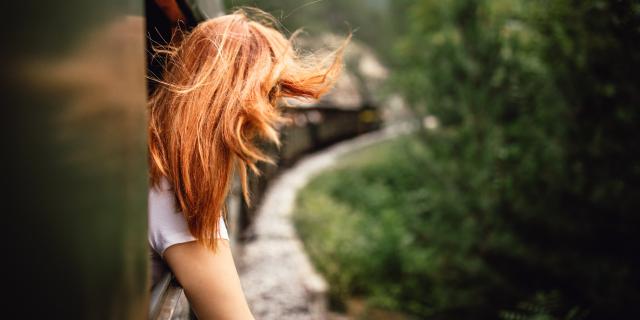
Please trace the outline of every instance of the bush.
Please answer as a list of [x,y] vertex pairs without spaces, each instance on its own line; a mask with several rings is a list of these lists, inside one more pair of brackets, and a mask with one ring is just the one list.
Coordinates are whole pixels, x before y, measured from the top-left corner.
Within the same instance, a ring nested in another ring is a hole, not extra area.
[[[521,300],[538,290],[558,289],[570,304],[587,307],[592,318],[619,318],[639,315],[631,306],[640,299],[634,283],[638,283],[638,238],[640,175],[636,150],[640,150],[637,132],[640,98],[637,90],[640,55],[636,45],[640,39],[640,6],[634,1],[596,1],[436,0],[397,3],[408,7],[409,16],[405,34],[397,41],[396,56],[398,67],[394,81],[419,114],[433,114],[441,120],[442,128],[438,134],[423,133],[423,140],[431,155],[425,165],[442,180],[436,185],[425,182],[425,186],[433,198],[455,197],[432,207],[431,215],[437,215],[462,238],[470,237],[469,250],[478,254],[489,275],[499,275],[508,285],[495,292],[494,306]],[[465,249],[465,240],[453,240]]]
[[300,193],[294,220],[298,231],[313,261],[331,284],[331,301],[335,308],[341,308],[349,297],[355,295],[365,295],[371,305],[398,310],[420,316],[441,316],[446,318],[454,314],[469,314],[491,304],[487,289],[501,281],[499,276],[490,274],[478,255],[473,250],[476,224],[469,220],[461,227],[468,231],[460,232],[460,225],[450,223],[451,219],[443,219],[443,214],[459,215],[461,206],[450,205],[459,202],[454,192],[430,193],[426,184],[437,186],[441,178],[426,165],[429,152],[416,136],[407,137],[366,150],[348,158],[339,167],[316,178]]
[[[438,118],[442,127],[361,155],[359,161],[317,179],[301,195],[297,224],[312,256],[333,285],[334,302],[354,293],[368,295],[371,302],[433,319],[494,319],[498,317],[561,318],[577,317],[592,319],[640,318],[634,306],[640,300],[638,271],[640,193],[639,138],[637,134],[640,100],[638,81],[640,62],[640,5],[633,1],[507,0],[394,0],[394,12],[408,12],[395,48],[395,76],[389,83],[402,92],[419,116],[432,115]],[[518,309],[539,292],[555,292],[563,305],[528,313],[504,311]]]

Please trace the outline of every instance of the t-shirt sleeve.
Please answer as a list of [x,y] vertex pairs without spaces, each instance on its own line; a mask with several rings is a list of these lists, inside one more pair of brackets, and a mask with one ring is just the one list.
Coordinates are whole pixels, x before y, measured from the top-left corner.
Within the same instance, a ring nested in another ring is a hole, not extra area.
[[[164,176],[161,180],[159,188],[150,188],[148,196],[148,238],[150,247],[162,257],[166,249],[173,245],[197,240],[190,232],[186,220],[181,212],[176,208],[174,200],[174,195],[170,184]],[[224,220],[221,215],[219,222],[220,237],[224,239],[229,239],[228,232]]]

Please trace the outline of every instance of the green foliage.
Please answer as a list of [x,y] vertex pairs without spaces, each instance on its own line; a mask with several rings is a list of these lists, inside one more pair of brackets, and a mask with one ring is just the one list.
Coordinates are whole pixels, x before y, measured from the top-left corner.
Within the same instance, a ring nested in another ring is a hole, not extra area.
[[250,6],[257,7],[270,13],[277,18],[284,28],[291,32],[301,28],[312,35],[316,35],[327,32],[343,35],[350,31],[354,31],[354,38],[366,43],[378,52],[381,58],[388,60],[389,46],[396,34],[394,19],[395,15],[389,15],[389,0],[303,0],[264,0],[260,1],[252,0],[225,0],[226,9],[242,6]]
[[298,231],[313,261],[331,284],[331,299],[334,305],[340,307],[351,295],[365,295],[371,305],[400,310],[419,316],[435,316],[449,318],[453,315],[483,308],[491,300],[488,289],[502,281],[499,275],[490,274],[475,248],[474,242],[480,231],[473,219],[466,219],[463,227],[453,223],[445,215],[463,216],[462,206],[455,205],[459,200],[458,191],[431,193],[425,185],[438,186],[444,172],[432,172],[424,159],[430,157],[430,151],[422,144],[416,135],[371,148],[345,159],[340,167],[315,179],[300,193],[294,219]]
[[438,133],[423,132],[423,140],[432,155],[424,161],[429,173],[437,173],[441,179],[438,185],[424,184],[428,193],[455,195],[456,201],[432,211],[431,215],[439,215],[459,234],[472,232],[472,247],[481,254],[480,264],[505,278],[512,296],[503,302],[512,303],[515,297],[522,299],[533,289],[546,289],[558,286],[571,303],[589,306],[593,318],[617,318],[635,311],[627,307],[640,299],[634,284],[638,282],[636,253],[639,249],[637,233],[640,187],[640,173],[636,151],[640,149],[637,133],[640,99],[637,88],[640,56],[636,46],[640,38],[640,6],[634,1],[597,1],[435,0],[397,3],[409,12],[404,34],[399,39],[395,49],[397,68],[393,82],[420,115],[431,114],[440,120],[442,127]]
[[549,292],[538,292],[530,299],[518,304],[518,310],[514,311],[504,311],[500,312],[500,319],[505,320],[579,320],[584,319],[589,313],[578,307],[571,308],[567,311],[561,310],[564,304],[561,295],[558,291],[551,291]]
[[[277,16],[290,31],[305,26],[310,33],[346,30],[345,20],[357,30],[355,36],[375,48],[395,70],[389,86],[403,95],[419,116],[436,115],[441,125],[437,130],[421,132],[415,137],[367,151],[347,160],[342,169],[318,178],[301,194],[296,224],[315,262],[330,280],[334,304],[352,295],[367,295],[371,303],[434,319],[494,319],[498,316],[514,319],[599,319],[640,318],[634,307],[640,299],[638,270],[640,193],[640,166],[636,153],[640,148],[637,130],[640,113],[640,49],[640,3],[630,0],[476,0],[312,1],[274,0],[265,2],[232,0],[226,6],[256,4]],[[556,295],[563,297],[554,308],[545,308]]]

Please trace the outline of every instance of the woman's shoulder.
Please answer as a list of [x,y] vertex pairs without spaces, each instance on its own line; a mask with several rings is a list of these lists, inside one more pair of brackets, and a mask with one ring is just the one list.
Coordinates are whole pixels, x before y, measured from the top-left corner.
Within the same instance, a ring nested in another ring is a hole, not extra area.
[[176,209],[173,191],[170,184],[166,178],[162,177],[158,186],[148,188],[148,231],[149,243],[154,250],[162,256],[165,250],[171,245],[181,242],[186,242],[196,240],[189,232],[186,220],[180,211]]
[[[169,247],[176,244],[197,240],[190,232],[185,218],[181,211],[176,207],[174,192],[171,183],[164,177],[162,177],[158,186],[149,188],[148,193],[148,240],[151,248],[161,256],[163,256],[165,250]],[[224,219],[220,216],[220,234],[222,238],[229,239]]]

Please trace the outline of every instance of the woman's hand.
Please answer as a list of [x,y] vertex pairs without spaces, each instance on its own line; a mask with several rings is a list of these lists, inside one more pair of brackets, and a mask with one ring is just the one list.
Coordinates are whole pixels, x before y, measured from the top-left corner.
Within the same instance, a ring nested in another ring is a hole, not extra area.
[[202,320],[217,319],[236,319],[241,320],[254,319],[245,298],[234,262],[228,239],[219,239],[218,248],[215,254],[198,242],[194,241],[174,245],[166,249],[164,257],[176,277],[184,289],[187,297],[197,317]]

